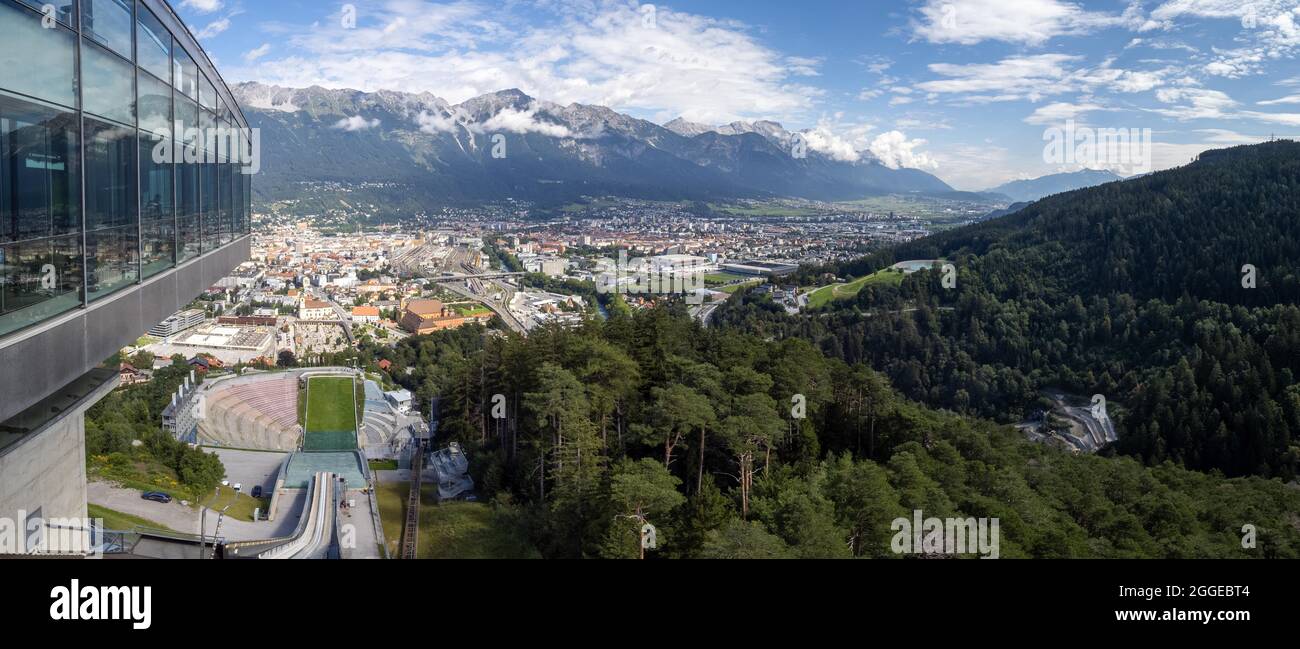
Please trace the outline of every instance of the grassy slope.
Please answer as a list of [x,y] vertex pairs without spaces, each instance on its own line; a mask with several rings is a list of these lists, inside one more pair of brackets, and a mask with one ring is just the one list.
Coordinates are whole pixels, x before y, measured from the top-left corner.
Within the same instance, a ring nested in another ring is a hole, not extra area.
[[[538,553],[527,542],[501,523],[489,504],[454,502],[437,505],[433,485],[423,485],[420,522],[418,558],[425,559],[505,559],[539,558]],[[385,537],[392,556],[399,556],[409,485],[405,482],[379,484],[377,495]]]
[[103,519],[104,530],[127,531],[137,527],[147,528],[159,530],[169,530],[171,529],[159,523],[140,517],[120,512],[95,504],[88,504],[88,517],[92,519]]
[[885,284],[900,285],[905,274],[889,269],[884,269],[876,273],[860,278],[848,283],[830,285],[816,290],[809,297],[809,307],[814,308],[823,306],[834,300],[847,299],[856,296],[865,286],[873,284]]
[[312,379],[308,394],[308,411],[306,415],[306,432],[335,432],[355,430],[355,402],[353,390],[353,378],[319,377]]

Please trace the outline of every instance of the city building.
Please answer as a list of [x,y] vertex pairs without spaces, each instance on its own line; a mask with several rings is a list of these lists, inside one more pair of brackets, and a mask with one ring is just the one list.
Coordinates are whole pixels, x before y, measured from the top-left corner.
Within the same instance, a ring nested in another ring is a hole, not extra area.
[[377,324],[380,319],[380,311],[378,307],[370,306],[359,306],[353,308],[351,314],[351,318],[354,323]]
[[304,298],[299,304],[299,309],[298,316],[300,320],[306,320],[323,321],[336,319],[335,311],[332,305],[328,302],[308,298]]
[[471,322],[480,322],[488,320],[491,316],[463,316],[438,300],[412,300],[407,305],[403,313],[401,321],[401,327],[412,334],[423,335],[442,330],[458,328]]
[[162,338],[170,337],[195,326],[202,324],[205,320],[205,311],[197,309],[191,309],[177,312],[148,330],[149,335]]
[[177,354],[189,357],[199,354],[218,359],[227,365],[250,363],[258,357],[274,357],[276,353],[276,333],[273,327],[220,323],[215,325],[203,326],[163,343],[152,345],[146,348],[158,358],[168,358]]
[[0,0],[0,191],[0,368],[0,498],[0,518],[30,523],[43,533],[43,524],[54,519],[86,518],[84,412],[118,384],[120,367],[102,363],[250,258],[250,177],[229,157],[206,153],[207,138],[182,138],[188,156],[170,157],[174,123],[235,132],[251,150],[247,120],[203,49],[165,0]]
[[413,405],[413,394],[408,390],[402,389],[395,391],[385,392],[384,395],[387,401],[396,409],[405,415],[410,412]]

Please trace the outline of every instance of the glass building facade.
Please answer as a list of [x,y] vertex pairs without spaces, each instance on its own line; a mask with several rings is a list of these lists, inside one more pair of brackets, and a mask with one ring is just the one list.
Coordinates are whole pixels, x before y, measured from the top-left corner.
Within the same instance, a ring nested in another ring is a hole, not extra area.
[[[247,123],[221,78],[187,32],[163,0],[0,0],[0,339],[92,303],[209,254],[247,236],[250,226],[250,179],[238,157],[187,129],[236,129],[248,152]],[[176,152],[175,140],[199,152],[199,156],[158,155]]]

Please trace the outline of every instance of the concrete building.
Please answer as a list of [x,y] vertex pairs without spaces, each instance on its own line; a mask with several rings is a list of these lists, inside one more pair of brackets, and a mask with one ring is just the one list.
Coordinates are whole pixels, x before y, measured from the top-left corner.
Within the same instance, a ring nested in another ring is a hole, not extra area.
[[170,316],[165,320],[149,329],[149,335],[161,338],[167,338],[201,324],[205,321],[205,311],[198,309],[191,309],[178,312]]
[[[0,2],[0,60],[22,63],[0,68],[0,201],[0,395],[0,519],[31,524],[50,540],[51,521],[86,518],[84,413],[117,385],[119,368],[99,364],[230,273],[250,256],[250,182],[238,165],[202,154],[201,162],[158,161],[138,152],[154,143],[156,129],[170,126],[173,118],[235,130],[247,146],[247,121],[213,64],[165,0],[81,1],[82,14],[91,6],[94,20],[78,20],[65,1],[47,18],[40,3]],[[75,548],[44,545],[27,551],[64,552]]]
[[273,327],[249,326],[234,324],[218,324],[198,328],[166,343],[155,344],[148,348],[156,357],[167,358],[177,354],[190,358],[200,354],[206,354],[228,365],[247,363],[261,357],[274,358],[276,354],[276,333]]
[[412,394],[409,390],[401,389],[403,390],[392,391],[384,393],[385,399],[396,409],[401,413],[406,414],[410,412],[413,405],[414,398]]

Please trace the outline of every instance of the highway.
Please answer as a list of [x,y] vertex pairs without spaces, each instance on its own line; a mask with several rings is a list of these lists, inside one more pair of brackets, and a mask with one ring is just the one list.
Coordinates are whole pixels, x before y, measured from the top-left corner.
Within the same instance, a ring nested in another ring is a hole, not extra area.
[[[522,335],[527,335],[528,327],[509,311],[509,305],[518,289],[504,280],[508,278],[522,276],[523,273],[485,271],[477,266],[481,261],[481,255],[468,249],[456,248],[443,258],[438,257],[434,248],[422,246],[395,258],[391,263],[396,271],[419,277],[423,277],[463,297],[481,303],[501,318],[508,328]],[[503,297],[498,301],[492,297],[499,291]],[[456,268],[461,272],[450,272]]]

